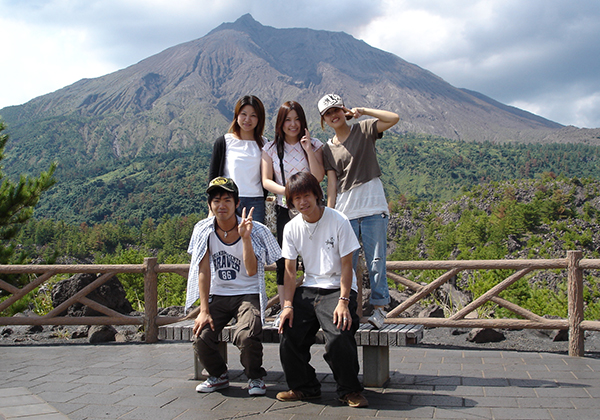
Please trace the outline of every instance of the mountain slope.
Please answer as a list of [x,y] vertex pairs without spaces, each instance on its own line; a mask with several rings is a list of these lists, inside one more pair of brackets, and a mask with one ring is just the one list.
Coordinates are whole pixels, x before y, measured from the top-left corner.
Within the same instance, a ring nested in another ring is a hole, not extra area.
[[[244,15],[235,22],[222,24],[202,38],[172,47],[125,69],[94,79],[85,79],[52,93],[36,98],[25,104],[0,110],[0,114],[8,124],[12,139],[6,163],[8,172],[27,172],[56,159],[68,167],[95,160],[128,158],[162,153],[191,147],[198,143],[210,143],[229,126],[235,101],[244,94],[257,94],[265,104],[268,116],[267,135],[271,135],[277,109],[282,102],[293,99],[304,105],[313,134],[325,138],[320,129],[316,103],[324,93],[337,92],[343,96],[348,106],[368,106],[392,110],[400,114],[401,122],[392,129],[398,133],[415,132],[469,141],[518,142],[546,142],[549,137],[569,142],[569,137],[555,136],[564,128],[560,125],[516,108],[506,106],[477,93],[455,88],[435,75],[394,55],[377,49],[344,33],[297,28],[277,29],[261,25],[249,15]],[[598,139],[578,131],[578,141],[598,144]]]

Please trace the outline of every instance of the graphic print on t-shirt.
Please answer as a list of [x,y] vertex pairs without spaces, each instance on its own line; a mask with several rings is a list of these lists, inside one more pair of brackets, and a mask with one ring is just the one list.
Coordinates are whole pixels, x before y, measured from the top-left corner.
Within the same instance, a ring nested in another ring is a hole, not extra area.
[[240,271],[241,262],[240,259],[232,255],[225,251],[220,251],[212,255],[213,261],[213,269],[217,274],[218,278],[224,281],[234,280],[237,278]]
[[327,249],[333,249],[335,246],[335,241],[333,236],[331,236],[330,239],[326,240],[325,242]]

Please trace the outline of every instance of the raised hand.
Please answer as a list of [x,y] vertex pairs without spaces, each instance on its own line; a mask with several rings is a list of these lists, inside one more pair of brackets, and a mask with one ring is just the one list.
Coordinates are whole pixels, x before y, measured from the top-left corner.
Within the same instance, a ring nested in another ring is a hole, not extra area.
[[360,118],[363,114],[364,116],[364,108],[354,108],[350,109],[344,106],[343,109],[345,115],[347,120],[354,118]]
[[307,128],[305,128],[305,134],[300,140],[301,145],[304,150],[308,152],[311,148],[311,139],[310,134]]
[[251,233],[253,226],[252,220],[252,216],[254,209],[254,207],[251,208],[247,216],[246,215],[246,208],[244,207],[242,211],[241,220],[238,226],[238,233],[242,239],[246,238],[250,238]]

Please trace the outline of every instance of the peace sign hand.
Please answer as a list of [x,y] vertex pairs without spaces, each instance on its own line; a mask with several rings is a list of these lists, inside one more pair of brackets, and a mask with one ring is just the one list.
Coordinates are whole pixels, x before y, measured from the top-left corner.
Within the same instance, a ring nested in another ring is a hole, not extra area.
[[241,238],[244,239],[250,238],[251,232],[253,227],[252,216],[254,210],[253,206],[246,217],[246,208],[244,207],[242,211],[241,220],[238,226],[238,232]]
[[344,106],[343,109],[347,120],[354,118],[360,118],[363,114],[364,116],[363,112],[364,108],[356,108],[348,109],[348,108]]

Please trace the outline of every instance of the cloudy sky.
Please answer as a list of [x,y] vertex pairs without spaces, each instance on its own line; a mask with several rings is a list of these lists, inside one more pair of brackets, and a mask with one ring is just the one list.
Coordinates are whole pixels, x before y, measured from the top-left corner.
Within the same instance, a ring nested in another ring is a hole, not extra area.
[[277,0],[0,0],[0,106],[17,105],[85,78],[97,77],[134,64],[173,45],[199,38],[223,22],[231,22],[248,12],[262,24],[278,28],[301,27],[344,32],[433,72],[455,86],[475,90],[506,104],[517,106],[562,124],[591,128],[600,126],[600,0],[375,0],[363,1],[299,0],[288,2]]

